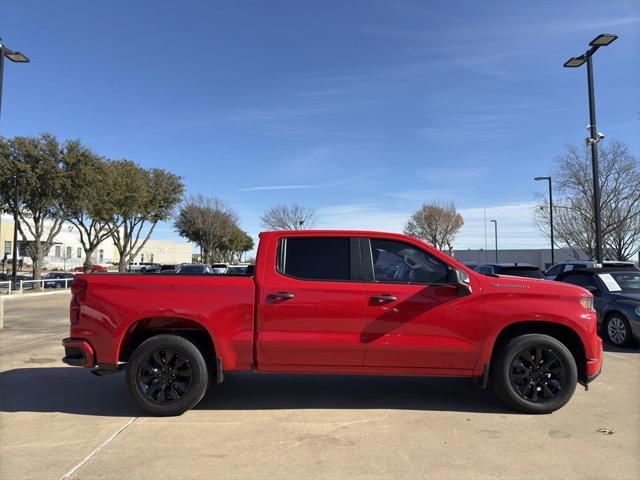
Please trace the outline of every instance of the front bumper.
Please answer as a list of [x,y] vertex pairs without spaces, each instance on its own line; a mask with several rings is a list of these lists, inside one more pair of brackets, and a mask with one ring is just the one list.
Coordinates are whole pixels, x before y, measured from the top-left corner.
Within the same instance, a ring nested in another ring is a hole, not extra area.
[[80,339],[66,338],[62,340],[62,345],[65,349],[65,355],[62,361],[66,364],[73,366],[81,366],[91,368],[96,365],[95,357],[95,353],[91,345],[87,341]]
[[603,360],[603,342],[600,337],[596,337],[597,339],[596,355],[594,357],[586,359],[586,378],[583,383],[585,385],[591,382],[597,378],[600,374],[602,370]]

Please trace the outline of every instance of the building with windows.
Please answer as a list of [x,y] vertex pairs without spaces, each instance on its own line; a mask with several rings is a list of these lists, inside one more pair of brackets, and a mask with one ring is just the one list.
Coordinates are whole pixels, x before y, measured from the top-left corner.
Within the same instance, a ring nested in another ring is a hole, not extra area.
[[[69,223],[65,223],[60,232],[56,235],[53,246],[44,259],[43,268],[49,270],[61,270],[70,271],[84,264],[85,256],[77,229]],[[145,245],[134,261],[139,262],[150,262],[176,264],[191,262],[192,246],[186,242],[178,242],[171,240],[160,240],[150,239]],[[7,265],[11,262],[14,230],[14,223],[11,215],[0,215],[0,244],[3,249],[3,256],[6,255]],[[109,239],[102,242],[93,254],[92,263],[106,266],[117,264],[119,259],[119,254],[112,241]],[[18,258],[23,260],[24,265],[28,266],[32,264],[27,247],[29,240],[25,241],[19,240]]]

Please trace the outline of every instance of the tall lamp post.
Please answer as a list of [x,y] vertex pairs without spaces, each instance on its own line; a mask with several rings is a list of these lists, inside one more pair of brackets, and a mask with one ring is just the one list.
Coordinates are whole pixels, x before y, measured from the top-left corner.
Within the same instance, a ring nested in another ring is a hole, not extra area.
[[[4,69],[4,57],[15,63],[29,63],[29,58],[21,52],[11,50],[3,44],[0,38],[0,115],[2,108],[2,93]],[[14,175],[15,184],[14,201],[14,227],[13,246],[12,265],[13,269],[12,276],[12,284],[15,289],[17,278],[17,248],[18,214],[19,186],[19,177],[22,175]]]
[[589,126],[590,136],[587,140],[587,144],[591,145],[594,197],[595,214],[596,252],[596,261],[601,265],[603,261],[602,232],[599,169],[597,143],[605,136],[597,132],[596,124],[595,101],[593,75],[592,56],[600,47],[607,46],[617,39],[617,35],[611,34],[600,34],[588,44],[592,47],[579,57],[572,57],[564,63],[564,67],[569,68],[577,68],[587,62],[588,89],[590,122]]
[[28,63],[29,61],[28,57],[20,52],[14,51],[8,48],[4,45],[0,38],[0,111],[1,113],[2,99],[2,85],[3,81],[4,61],[5,56],[11,61],[17,63]]
[[498,263],[498,233],[497,220],[489,220],[491,221],[489,222],[494,223],[494,227],[495,245],[495,262]]
[[554,236],[553,213],[552,185],[552,180],[550,176],[543,176],[539,177],[535,177],[534,180],[538,181],[547,180],[548,182],[549,197],[550,223],[550,231],[551,253],[551,265],[555,265],[554,248]]

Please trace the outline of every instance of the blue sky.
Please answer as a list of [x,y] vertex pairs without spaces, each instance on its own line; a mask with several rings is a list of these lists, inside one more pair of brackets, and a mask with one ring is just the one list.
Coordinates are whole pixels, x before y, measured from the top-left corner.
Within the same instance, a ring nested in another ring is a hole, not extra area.
[[[221,197],[239,213],[242,227],[255,237],[260,230],[259,216],[270,204],[295,202],[316,209],[321,228],[361,228],[400,231],[410,213],[426,201],[454,200],[466,220],[455,247],[481,249],[484,245],[483,211],[499,222],[502,248],[542,247],[548,244],[530,223],[535,194],[546,187],[532,177],[551,173],[553,159],[570,143],[583,143],[588,119],[585,69],[562,69],[565,59],[584,52],[590,39],[603,32],[621,35],[615,43],[597,53],[595,71],[598,126],[608,137],[625,141],[640,156],[640,7],[639,1],[514,2],[510,1],[238,1],[58,1],[4,0],[0,35],[8,47],[25,52],[33,61],[27,65],[5,64],[1,135],[33,135],[47,130],[62,138],[78,138],[106,157],[132,159],[147,167],[163,167],[184,177],[188,192]],[[156,238],[175,238],[170,225],[162,225]]]

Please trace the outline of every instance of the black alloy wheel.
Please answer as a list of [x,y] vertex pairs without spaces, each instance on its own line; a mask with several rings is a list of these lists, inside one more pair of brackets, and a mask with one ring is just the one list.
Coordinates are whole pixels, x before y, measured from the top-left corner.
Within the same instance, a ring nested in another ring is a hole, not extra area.
[[565,384],[565,368],[561,361],[551,348],[545,347],[528,347],[517,354],[511,364],[510,375],[510,380],[514,389],[525,399],[531,402],[545,402],[554,398],[559,394]]
[[181,336],[170,334],[158,334],[146,340],[138,346],[128,360],[126,367],[126,379],[129,390],[135,401],[143,411],[151,415],[162,416],[179,415],[192,408],[202,399],[207,389],[211,376],[202,353],[192,342]]
[[503,401],[516,410],[527,413],[548,414],[564,406],[572,398],[578,379],[578,372],[576,360],[567,346],[555,338],[545,334],[533,333],[514,337],[498,346],[490,369],[491,381],[496,392]]
[[189,360],[176,351],[169,349],[157,349],[147,356],[138,369],[137,378],[138,387],[147,399],[153,403],[160,405],[165,405],[182,398],[189,390],[192,380],[192,371]]

